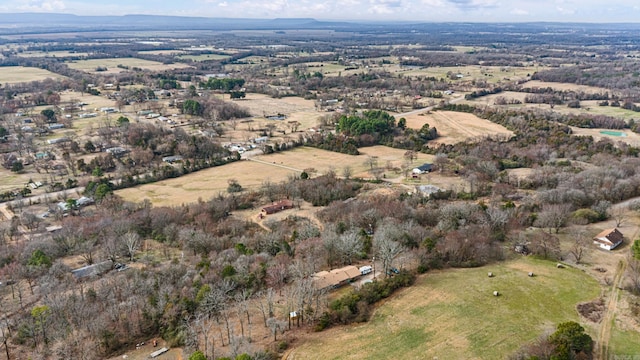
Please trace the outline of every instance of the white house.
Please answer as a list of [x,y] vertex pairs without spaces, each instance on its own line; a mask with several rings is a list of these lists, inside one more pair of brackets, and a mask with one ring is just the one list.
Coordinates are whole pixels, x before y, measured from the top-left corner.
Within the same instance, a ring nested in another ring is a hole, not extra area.
[[624,236],[616,227],[612,229],[607,229],[603,231],[594,237],[594,244],[600,245],[600,248],[607,250],[612,250],[622,243]]
[[422,174],[427,173],[432,171],[432,164],[426,163],[424,164],[419,166],[413,169],[412,172],[415,174]]

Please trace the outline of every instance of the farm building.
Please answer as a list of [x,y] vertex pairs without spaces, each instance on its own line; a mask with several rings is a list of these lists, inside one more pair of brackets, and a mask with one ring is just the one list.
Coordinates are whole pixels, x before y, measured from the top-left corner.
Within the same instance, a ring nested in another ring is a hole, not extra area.
[[52,139],[47,140],[47,144],[53,145],[54,144],[64,143],[67,142],[71,141],[69,138],[63,137],[62,138]]
[[119,157],[129,152],[128,151],[128,150],[122,147],[112,147],[105,150],[105,151],[109,153],[115,157]]
[[171,163],[178,162],[183,160],[183,157],[179,155],[174,155],[176,156],[167,156],[162,158],[163,163],[164,162]]
[[294,206],[292,201],[288,200],[282,200],[278,202],[270,205],[268,205],[262,208],[262,212],[267,215],[279,212],[288,209],[292,209]]
[[413,169],[412,172],[415,174],[422,174],[427,173],[432,171],[432,164],[426,163],[424,164],[419,166]]
[[329,271],[323,271],[313,274],[312,277],[315,285],[317,289],[330,289],[339,287],[348,283],[362,275],[360,270],[355,266],[347,266],[342,268],[336,269]]
[[600,245],[600,248],[607,250],[612,250],[622,243],[624,236],[616,227],[612,229],[607,229],[603,231],[594,237],[594,244]]
[[109,260],[95,264],[82,267],[71,271],[72,275],[77,279],[80,279],[93,276],[99,275],[111,269],[113,263]]
[[52,124],[49,124],[48,127],[49,130],[61,129],[65,127],[64,124],[56,123]]

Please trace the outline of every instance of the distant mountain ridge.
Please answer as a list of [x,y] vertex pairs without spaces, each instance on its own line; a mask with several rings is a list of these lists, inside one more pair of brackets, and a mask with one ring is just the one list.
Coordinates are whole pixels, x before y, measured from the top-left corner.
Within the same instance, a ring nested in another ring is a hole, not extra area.
[[122,30],[126,29],[139,30],[159,30],[163,29],[172,30],[188,29],[195,30],[274,30],[299,29],[329,29],[343,27],[351,24],[343,22],[321,21],[311,18],[288,18],[266,19],[228,18],[189,17],[179,16],[147,15],[99,16],[82,16],[70,14],[52,13],[0,13],[0,32],[6,33],[9,28],[11,33],[33,30],[64,30],[98,28],[102,30]]
[[0,35],[11,35],[72,32],[119,31],[210,30],[215,31],[252,30],[271,30],[275,31],[298,30],[326,30],[359,32],[363,34],[374,33],[382,34],[401,33],[430,34],[435,32],[446,33],[462,33],[475,34],[479,32],[490,32],[501,34],[506,31],[514,31],[536,35],[541,30],[557,33],[568,33],[583,32],[587,29],[604,31],[607,35],[609,30],[633,32],[640,31],[640,23],[566,23],[540,22],[518,23],[431,22],[405,21],[345,21],[319,20],[312,18],[281,18],[269,19],[194,17],[163,15],[144,15],[136,14],[117,16],[86,16],[58,13],[0,13]]

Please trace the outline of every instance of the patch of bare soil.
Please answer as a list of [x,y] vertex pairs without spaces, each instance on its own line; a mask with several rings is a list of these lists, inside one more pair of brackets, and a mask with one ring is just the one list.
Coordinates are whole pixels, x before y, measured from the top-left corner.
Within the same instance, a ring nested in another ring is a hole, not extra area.
[[604,299],[600,298],[590,302],[583,303],[577,304],[577,309],[580,315],[590,321],[595,323],[599,323],[602,319],[604,313],[605,307]]

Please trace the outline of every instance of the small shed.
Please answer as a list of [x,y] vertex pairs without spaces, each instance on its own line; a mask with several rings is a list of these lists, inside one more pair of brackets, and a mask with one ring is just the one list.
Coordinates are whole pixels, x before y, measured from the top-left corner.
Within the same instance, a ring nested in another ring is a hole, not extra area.
[[149,356],[151,357],[149,358],[155,358],[169,351],[169,348],[164,347],[160,349],[151,353]]
[[607,229],[603,231],[594,237],[594,244],[599,245],[599,247],[603,249],[608,251],[612,250],[618,246],[623,242],[624,236],[616,227],[611,229]]
[[262,212],[267,215],[279,212],[288,209],[292,209],[294,206],[293,202],[289,200],[285,199],[262,208]]

